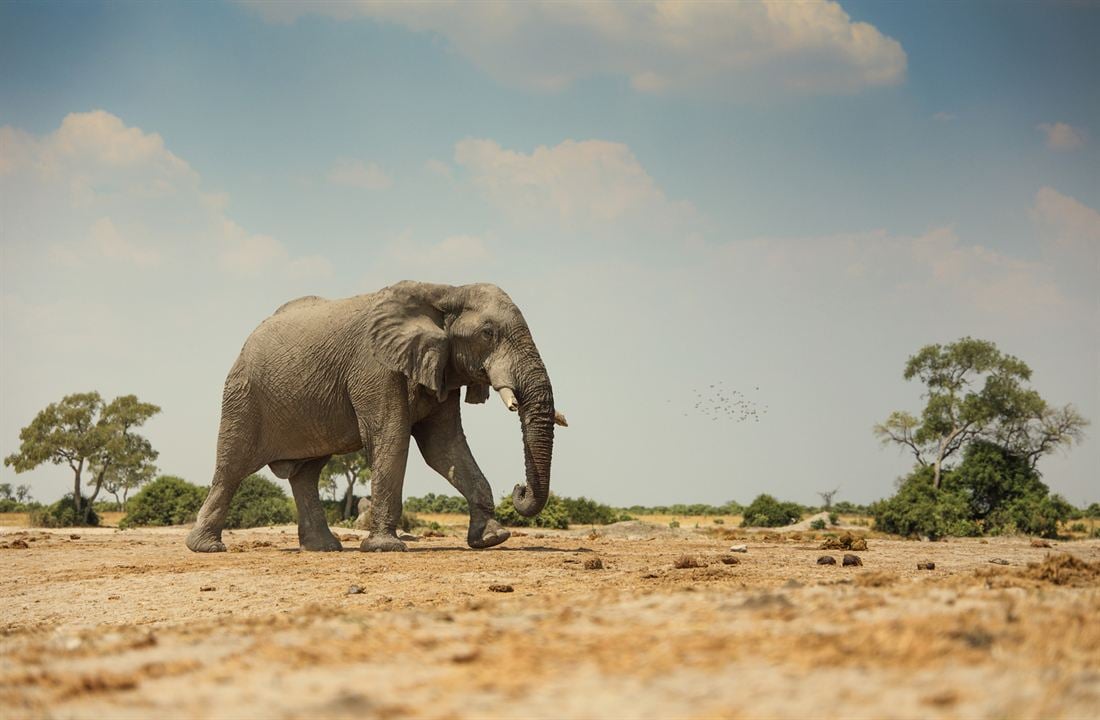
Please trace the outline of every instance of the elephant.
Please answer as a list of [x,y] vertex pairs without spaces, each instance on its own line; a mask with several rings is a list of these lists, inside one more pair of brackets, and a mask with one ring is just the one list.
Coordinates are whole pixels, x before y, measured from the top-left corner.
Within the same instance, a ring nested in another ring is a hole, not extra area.
[[372,467],[370,529],[360,548],[367,551],[406,551],[397,533],[410,437],[415,440],[425,461],[467,499],[470,516],[467,544],[478,550],[503,543],[511,534],[493,518],[494,496],[468,445],[461,424],[459,393],[464,386],[466,403],[485,403],[492,387],[520,420],[526,469],[525,483],[516,485],[511,496],[516,510],[528,518],[539,513],[548,500],[555,425],[568,424],[555,408],[551,381],[523,315],[506,293],[493,284],[449,285],[404,281],[375,292],[333,301],[310,295],[283,304],[251,333],[225,381],[213,481],[185,545],[195,552],[220,552],[226,549],[221,537],[231,500],[243,478],[267,465],[277,477],[289,480],[298,512],[298,538],[303,551],[335,551],[343,548],[328,526],[318,492],[318,476],[331,455],[364,450]]

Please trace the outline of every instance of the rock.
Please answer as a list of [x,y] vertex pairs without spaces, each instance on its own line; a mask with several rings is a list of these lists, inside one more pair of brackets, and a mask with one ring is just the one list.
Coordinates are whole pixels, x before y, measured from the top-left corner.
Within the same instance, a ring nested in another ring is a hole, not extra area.
[[204,592],[215,591],[216,589],[217,588],[211,585],[204,585],[199,588],[200,592]]
[[13,549],[29,549],[29,544],[25,540],[21,539],[16,539],[10,543],[9,547]]
[[702,567],[702,565],[696,557],[684,554],[677,558],[673,563],[673,567],[677,569],[688,569]]
[[740,563],[740,559],[730,555],[726,555],[719,558],[721,563],[728,565],[735,565]]
[[747,545],[742,544],[738,545],[734,545],[729,548],[729,552],[742,553],[747,553],[748,551]]
[[836,560],[834,557],[826,555],[827,556],[822,556],[817,559],[817,564],[822,565],[836,565]]
[[989,560],[990,563],[1001,565],[1010,565],[1009,561],[1004,559],[998,558],[994,558]]
[[862,560],[858,556],[850,554],[844,554],[842,562],[843,566],[862,566],[863,564]]
[[78,540],[82,537],[78,534],[70,534],[69,538],[72,540]]
[[592,558],[584,561],[583,567],[587,570],[601,570],[605,568],[600,558]]
[[361,594],[365,591],[361,586],[353,584],[349,586],[345,594],[348,595]]
[[493,584],[488,587],[488,590],[493,592],[508,593],[514,592],[514,588],[510,585],[506,584]]
[[917,570],[935,570],[935,562],[921,562],[917,564]]

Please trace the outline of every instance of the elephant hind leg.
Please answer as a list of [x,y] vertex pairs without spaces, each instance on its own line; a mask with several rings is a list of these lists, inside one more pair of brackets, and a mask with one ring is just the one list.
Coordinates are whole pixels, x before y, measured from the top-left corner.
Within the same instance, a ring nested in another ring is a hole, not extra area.
[[219,465],[212,481],[210,490],[200,510],[194,527],[187,537],[186,544],[189,549],[195,552],[224,552],[226,548],[222,541],[222,531],[225,526],[231,500],[245,477],[261,468],[263,463],[247,464],[238,463],[231,465]]
[[319,496],[318,479],[323,468],[331,456],[323,457],[297,463],[289,478],[298,513],[298,535],[301,549],[309,551],[342,551],[342,545],[329,529],[323,506]]

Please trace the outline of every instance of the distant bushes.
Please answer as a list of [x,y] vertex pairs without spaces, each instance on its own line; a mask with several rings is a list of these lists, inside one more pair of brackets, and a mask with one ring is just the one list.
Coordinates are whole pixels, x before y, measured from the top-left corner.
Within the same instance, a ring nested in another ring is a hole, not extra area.
[[[99,516],[93,508],[88,510],[86,523],[84,510],[77,511],[72,494],[67,494],[61,499],[51,505],[39,507],[30,511],[30,525],[34,527],[56,528],[82,526],[98,526],[100,522]],[[88,501],[85,497],[82,503],[86,506]]]
[[292,501],[277,484],[259,474],[253,474],[244,479],[230,504],[226,526],[233,529],[294,523],[296,519],[296,512]]
[[460,496],[437,495],[433,493],[429,493],[421,497],[411,497],[405,500],[403,506],[405,511],[414,513],[461,514],[469,514],[468,504],[465,498]]
[[768,494],[761,494],[755,498],[743,512],[742,527],[781,527],[800,521],[802,514],[802,506],[797,503],[780,501]]
[[741,515],[745,508],[734,500],[718,506],[700,503],[692,504],[677,504],[665,506],[647,506],[635,505],[625,508],[626,512],[632,515],[671,515],[694,516],[731,515]]
[[569,523],[578,524],[610,524],[622,520],[631,519],[630,516],[605,504],[583,497],[576,498],[561,497],[561,500],[565,507]]
[[505,526],[516,527],[533,527],[567,529],[569,525],[568,509],[562,499],[553,493],[551,493],[544,508],[538,515],[529,518],[520,514],[515,510],[511,495],[504,495],[495,508],[494,516],[498,522]]
[[120,529],[142,526],[165,526],[186,524],[194,521],[209,489],[195,485],[175,476],[164,475],[148,483],[132,498],[126,504],[127,514],[119,523]]
[[1073,514],[1073,507],[1059,495],[1051,494],[1035,469],[1023,458],[993,443],[975,442],[967,447],[963,460],[958,467],[943,472],[941,486],[937,491],[932,485],[932,468],[917,468],[902,483],[894,496],[872,506],[876,530],[908,536],[924,535],[931,538],[988,534],[1024,534],[1057,537],[1059,525]]

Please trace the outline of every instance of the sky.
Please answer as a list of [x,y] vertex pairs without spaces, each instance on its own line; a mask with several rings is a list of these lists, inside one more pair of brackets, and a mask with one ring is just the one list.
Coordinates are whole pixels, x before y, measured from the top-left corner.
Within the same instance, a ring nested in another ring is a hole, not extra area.
[[[864,503],[889,495],[913,459],[876,441],[871,428],[895,410],[920,411],[921,387],[902,378],[905,360],[923,345],[984,338],[1031,365],[1033,386],[1053,405],[1073,404],[1094,423],[1081,445],[1041,461],[1045,483],[1077,504],[1100,501],[1100,6],[1088,3],[433,3],[16,3],[0,0],[0,453],[17,451],[20,428],[63,395],[96,389],[107,398],[132,393],[163,408],[145,427],[162,471],[207,485],[212,475],[222,383],[248,333],[283,302],[302,295],[349,297],[407,279],[449,283],[492,282],[509,292],[529,322],[570,427],[556,433],[552,489],[618,505],[748,501],[763,491],[805,504],[838,487],[837,499]],[[499,402],[462,406],[469,444],[498,496],[524,477],[518,421]],[[0,482],[29,483],[36,498],[51,501],[72,488],[68,467],[47,465],[22,475],[0,467]],[[411,450],[404,495],[454,491]],[[758,419],[704,412],[718,395],[756,410]]]

